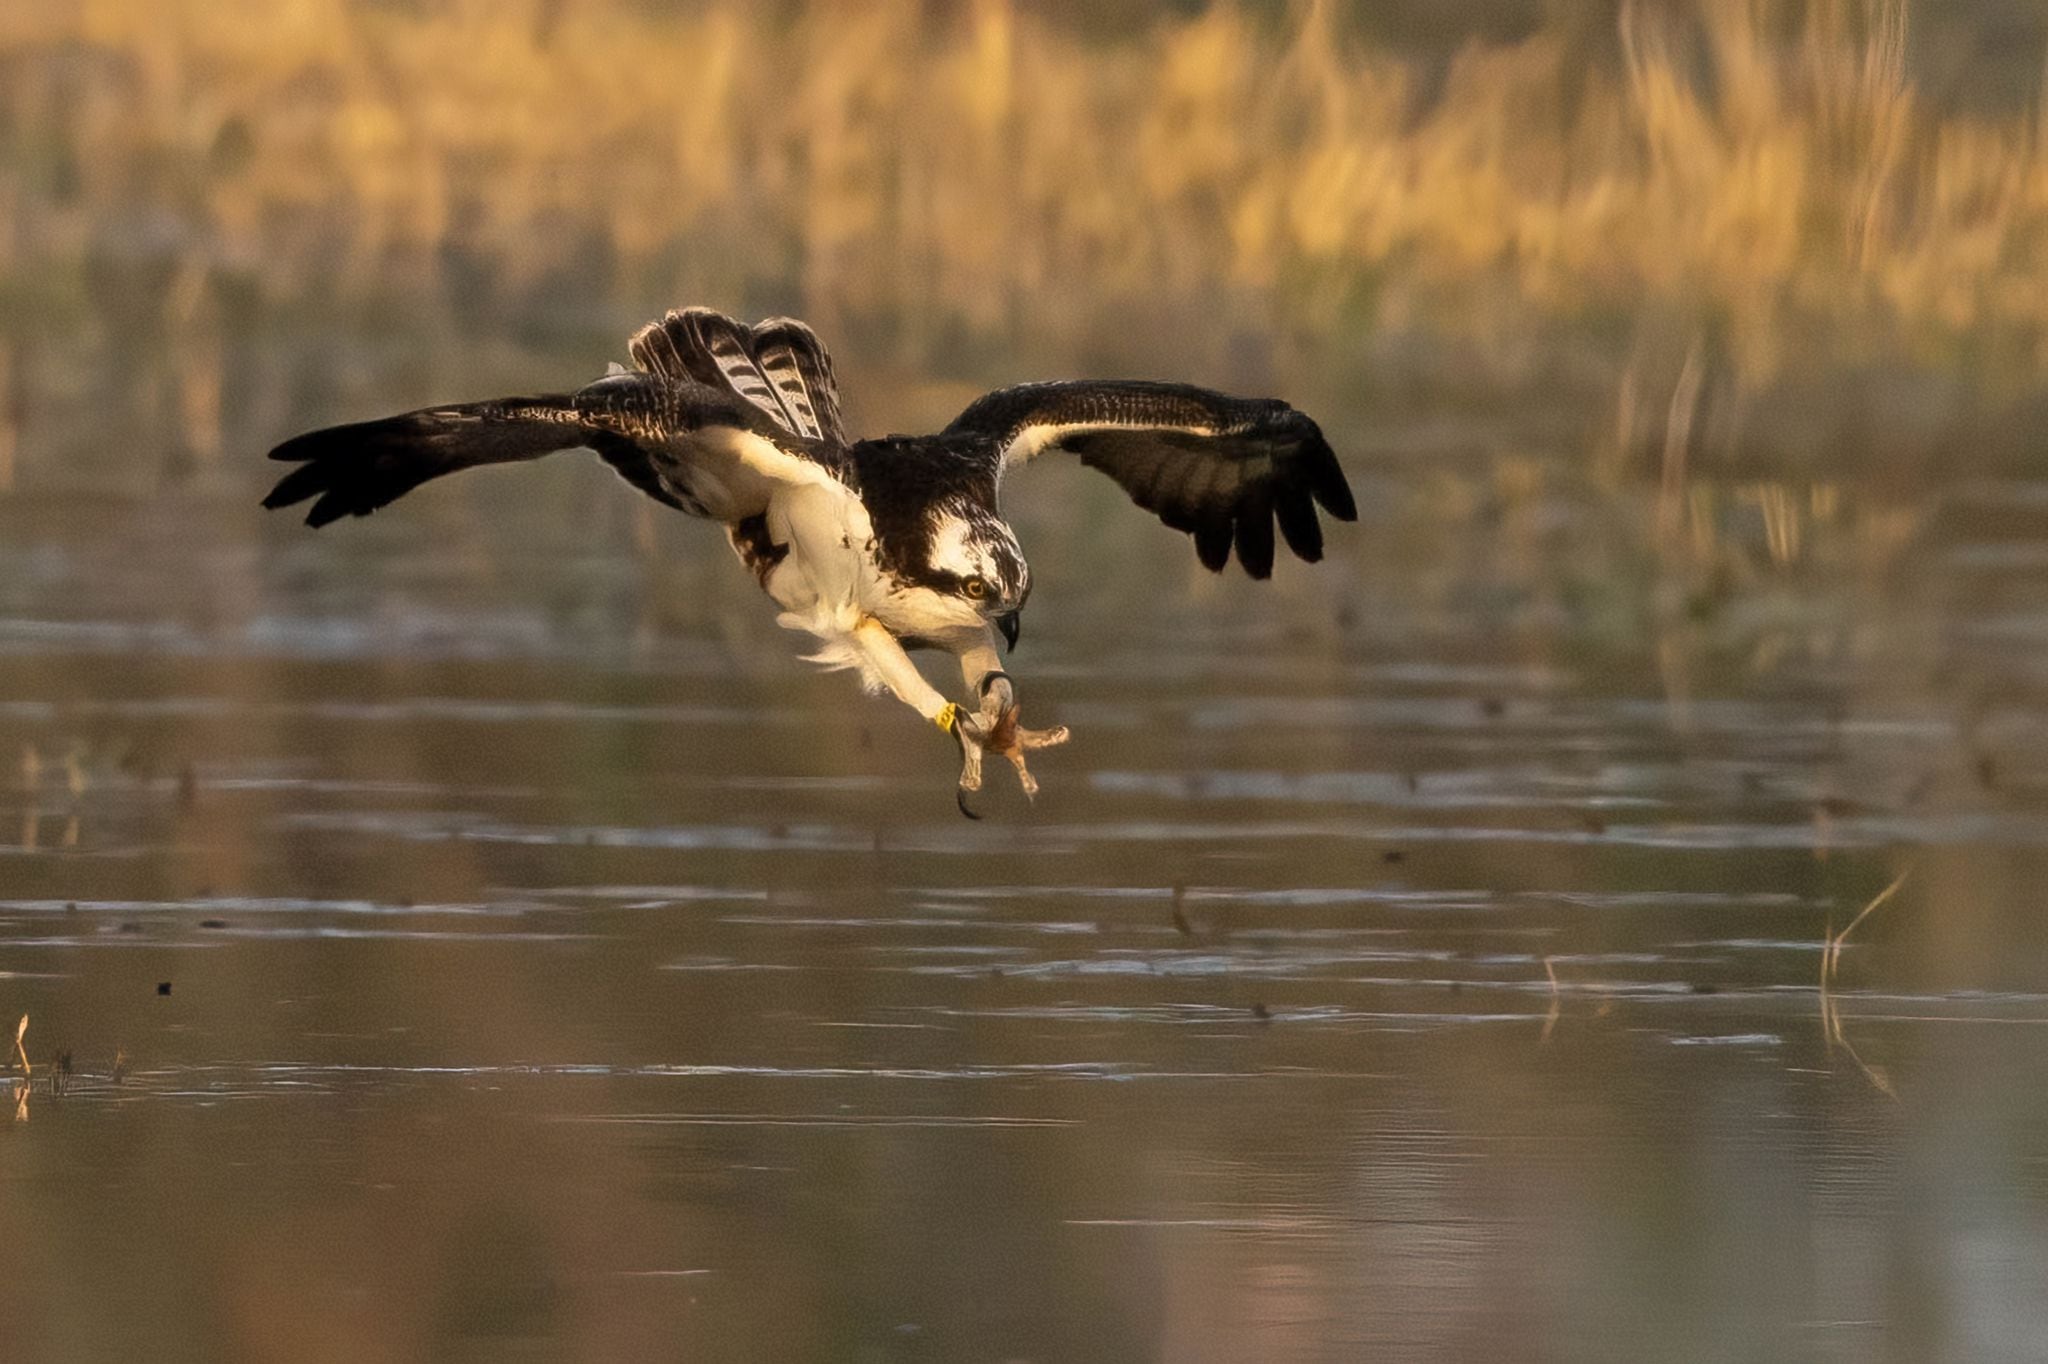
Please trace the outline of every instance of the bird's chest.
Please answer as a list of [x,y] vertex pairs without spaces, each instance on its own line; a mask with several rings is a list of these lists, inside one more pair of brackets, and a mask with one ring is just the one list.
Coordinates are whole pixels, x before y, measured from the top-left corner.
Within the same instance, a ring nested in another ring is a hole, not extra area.
[[808,612],[821,607],[870,611],[884,588],[877,563],[873,527],[859,499],[843,487],[821,485],[776,493],[764,514],[728,528],[736,552],[755,574],[768,595],[787,611]]

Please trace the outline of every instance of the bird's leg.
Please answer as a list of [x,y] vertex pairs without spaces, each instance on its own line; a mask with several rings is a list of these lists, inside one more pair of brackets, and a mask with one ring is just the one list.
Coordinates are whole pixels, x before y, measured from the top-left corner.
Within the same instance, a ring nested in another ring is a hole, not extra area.
[[893,634],[877,620],[866,618],[854,629],[853,636],[871,671],[896,697],[941,728],[951,733],[953,716],[958,710],[923,677]]
[[1038,787],[1026,764],[1025,753],[1065,742],[1070,735],[1064,726],[1044,731],[1026,730],[1018,722],[1018,706],[1010,677],[1000,669],[992,638],[960,654],[963,675],[972,694],[978,698],[978,709],[971,713],[945,699],[919,672],[895,636],[873,618],[863,620],[852,633],[870,671],[892,694],[956,739],[962,754],[959,806],[970,818],[980,818],[966,805],[966,795],[981,788],[985,755],[992,752],[1007,758],[1015,768],[1027,796],[1034,796]]
[[854,637],[873,676],[879,679],[894,695],[956,740],[962,757],[958,802],[963,814],[979,819],[966,804],[966,795],[981,787],[984,738],[988,728],[942,695],[925,680],[893,634],[871,617],[855,628]]
[[962,745],[966,757],[961,784],[964,791],[978,790],[981,779],[981,751],[996,753],[1008,759],[1016,771],[1022,788],[1029,799],[1036,796],[1038,786],[1027,766],[1026,752],[1065,743],[1071,735],[1064,725],[1047,730],[1029,730],[1019,724],[1020,710],[1012,680],[1002,669],[991,638],[960,654],[963,677],[980,701],[978,713],[961,721]]

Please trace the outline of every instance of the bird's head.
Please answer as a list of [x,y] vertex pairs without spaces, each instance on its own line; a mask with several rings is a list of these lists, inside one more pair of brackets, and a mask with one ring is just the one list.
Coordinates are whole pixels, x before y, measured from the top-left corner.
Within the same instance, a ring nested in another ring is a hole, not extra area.
[[1014,649],[1019,635],[1021,612],[1030,591],[1030,570],[1012,530],[1001,519],[977,507],[943,509],[934,521],[921,583],[940,598],[940,609],[958,629],[978,631],[992,625],[1003,634],[1007,645]]

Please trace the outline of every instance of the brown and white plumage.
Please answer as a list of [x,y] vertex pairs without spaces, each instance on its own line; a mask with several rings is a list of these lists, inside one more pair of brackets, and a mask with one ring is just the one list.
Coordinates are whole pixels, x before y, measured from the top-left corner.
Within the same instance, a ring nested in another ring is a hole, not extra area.
[[[273,509],[311,500],[309,525],[370,513],[435,477],[482,465],[527,461],[566,447],[589,447],[638,490],[674,508],[725,523],[732,546],[782,609],[781,622],[819,636],[819,661],[857,669],[871,689],[887,689],[963,741],[963,789],[978,784],[982,745],[1011,758],[1030,791],[1023,751],[1062,740],[1066,731],[1031,732],[1016,727],[1014,691],[996,664],[995,630],[1014,646],[1031,574],[998,502],[1007,475],[1045,451],[1065,451],[1113,477],[1139,506],[1193,537],[1199,560],[1218,572],[1235,556],[1255,579],[1272,573],[1276,527],[1296,556],[1314,563],[1324,548],[1316,507],[1343,521],[1357,514],[1342,469],[1314,421],[1281,401],[1241,399],[1186,385],[1127,380],[1024,384],[981,397],[937,435],[851,441],[844,430],[829,353],[805,323],[781,317],[750,327],[705,307],[673,311],[630,338],[631,370],[619,369],[571,393],[439,407],[307,433],[278,445],[271,458],[296,463],[264,500]],[[935,646],[957,656],[976,715],[964,716],[918,673],[905,649]]]

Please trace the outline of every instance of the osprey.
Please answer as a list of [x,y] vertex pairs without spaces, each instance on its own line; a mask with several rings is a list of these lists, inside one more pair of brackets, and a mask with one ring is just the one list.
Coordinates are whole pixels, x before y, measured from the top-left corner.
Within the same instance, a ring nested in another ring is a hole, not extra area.
[[[483,465],[531,460],[559,450],[587,446],[639,491],[675,509],[724,524],[731,546],[781,611],[779,622],[822,641],[813,661],[857,671],[868,691],[888,691],[960,742],[960,806],[980,784],[983,753],[1009,758],[1027,794],[1036,793],[1024,753],[1066,740],[1068,731],[1021,728],[1014,689],[993,646],[996,631],[1014,648],[1031,588],[1030,568],[998,502],[1006,474],[1046,451],[1064,451],[1117,480],[1137,505],[1192,537],[1200,562],[1220,573],[1233,553],[1252,578],[1269,577],[1275,556],[1275,527],[1299,559],[1318,561],[1324,542],[1315,507],[1348,522],[1357,516],[1346,478],[1315,422],[1282,401],[1242,399],[1183,384],[1136,381],[1048,382],[1003,388],[974,401],[939,434],[850,440],[842,425],[829,354],[807,324],[780,317],[749,327],[708,308],[685,308],[641,329],[628,344],[633,362],[571,393],[447,406],[309,432],[275,447],[270,458],[299,464],[264,499],[270,509],[312,500],[307,525],[369,514],[432,478]],[[920,674],[905,651],[924,647],[954,654],[974,710],[950,702]]]

